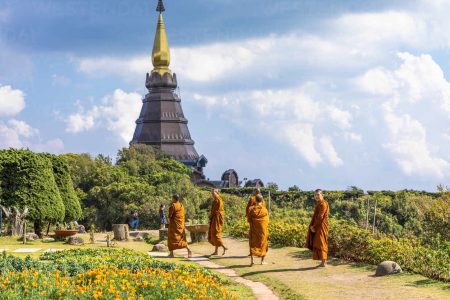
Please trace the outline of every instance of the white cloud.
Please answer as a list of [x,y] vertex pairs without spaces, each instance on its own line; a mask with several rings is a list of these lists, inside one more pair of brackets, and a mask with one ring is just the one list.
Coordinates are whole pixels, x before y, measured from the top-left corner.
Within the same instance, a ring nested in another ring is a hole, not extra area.
[[343,160],[339,157],[330,137],[325,136],[320,139],[320,143],[322,152],[327,159],[331,164],[332,166],[337,167],[343,165]]
[[66,123],[66,132],[77,133],[92,130],[101,126],[116,134],[125,142],[129,142],[133,135],[135,127],[135,121],[138,117],[142,105],[141,96],[136,93],[127,93],[117,88],[112,95],[105,96],[102,100],[103,104],[94,106],[86,112],[81,107],[81,111],[68,116],[65,121]]
[[352,132],[345,132],[344,134],[344,138],[347,140],[358,142],[362,142],[362,136],[363,135]]
[[[218,115],[223,114],[227,121],[232,122],[238,126],[253,130],[263,127],[264,132],[274,140],[287,144],[312,167],[324,162],[323,158],[317,149],[315,131],[319,133],[325,132],[329,133],[346,131],[352,127],[353,116],[350,112],[319,98],[320,95],[309,95],[316,90],[314,83],[309,82],[302,86],[290,89],[270,90],[257,90],[231,93],[215,96],[207,96],[194,94],[191,98],[202,106],[206,106],[210,110],[216,111]],[[320,141],[323,153],[330,164],[335,167],[343,163],[330,140],[325,138]],[[312,98],[316,96],[320,99]]]
[[[448,124],[450,109],[450,83],[445,79],[443,71],[430,55],[421,55],[417,56],[407,53],[399,53],[398,57],[401,63],[396,69],[376,68],[368,71],[356,80],[361,88],[379,98],[382,116],[385,122],[388,133],[388,141],[383,145],[390,152],[404,174],[409,175],[431,176],[437,178],[443,178],[450,169],[450,163],[445,159],[440,147],[431,143],[427,133],[431,128],[433,135],[433,140],[445,145],[445,128],[440,128],[438,124]],[[419,118],[423,119],[422,123]]]
[[102,77],[106,74],[112,74],[121,76],[129,79],[144,78],[146,73],[151,71],[151,56],[139,56],[137,57],[129,57],[125,58],[113,57],[100,57],[75,59],[78,63],[78,67],[79,71],[83,72],[95,77]]
[[17,89],[13,89],[11,86],[7,85],[8,86],[0,86],[0,116],[8,116],[15,115],[21,112],[25,107],[25,95],[22,91]]
[[21,139],[21,135],[12,128],[7,126],[7,125],[2,122],[0,122],[0,148],[22,148],[24,144],[23,143]]
[[22,136],[28,138],[36,135],[40,132],[37,129],[33,128],[29,125],[26,122],[13,119],[8,121],[8,124],[12,130],[13,130],[20,136]]
[[[434,49],[442,47],[442,36],[448,36],[448,42],[450,46],[450,23],[446,15],[433,22],[432,16],[443,9],[436,4],[425,9],[414,7],[409,9],[362,13],[347,13],[325,22],[315,34],[298,31],[294,31],[281,34],[270,34],[264,37],[243,39],[235,41],[197,45],[186,47],[172,47],[172,70],[189,80],[200,82],[209,82],[226,78],[245,78],[253,81],[257,73],[259,80],[265,79],[280,78],[300,69],[304,73],[322,73],[327,74],[334,72],[341,74],[342,70],[360,70],[376,63],[389,61],[392,53],[405,46],[421,49]],[[81,57],[75,58],[80,71],[97,76],[112,74],[135,80],[141,78],[152,69],[150,53],[129,57]]]
[[71,82],[71,80],[65,76],[64,75],[54,74],[52,76],[52,85],[57,86],[67,87]]
[[48,152],[50,153],[59,154],[64,152],[64,143],[61,139],[57,138],[56,138],[43,143],[36,144],[31,146],[30,148],[38,152]]
[[60,139],[53,139],[46,142],[41,141],[38,129],[34,128],[25,122],[16,119],[12,119],[5,123],[0,120],[0,149],[11,148],[28,148],[38,152],[63,153],[64,148],[64,142]]
[[300,124],[286,124],[286,126],[282,127],[282,133],[285,140],[290,142],[292,147],[296,150],[298,154],[302,157],[313,167],[322,162],[323,160],[319,152],[317,151],[315,143],[316,143],[316,139],[313,132],[313,126],[310,124]]
[[90,130],[95,127],[96,120],[100,115],[98,107],[94,107],[86,113],[81,112],[73,114],[68,117],[66,121],[67,126],[66,127],[66,131],[72,133],[77,133]]
[[450,169],[450,163],[443,159],[435,156],[431,152],[427,143],[427,137],[426,130],[422,124],[408,115],[403,115],[399,116],[388,112],[385,117],[389,131],[391,135],[391,141],[384,146],[390,150],[404,173],[408,175],[414,175],[431,176],[439,178],[443,178]]

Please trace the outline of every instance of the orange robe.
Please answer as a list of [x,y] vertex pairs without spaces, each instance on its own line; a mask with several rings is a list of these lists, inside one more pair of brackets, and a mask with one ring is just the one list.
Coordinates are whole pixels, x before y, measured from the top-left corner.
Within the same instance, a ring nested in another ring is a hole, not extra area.
[[[314,260],[324,260],[328,258],[328,220],[329,206],[326,201],[320,201],[316,205],[313,217],[309,227],[308,226],[307,243],[307,247],[312,251],[312,255]],[[310,228],[312,225],[316,232],[312,232]]]
[[250,221],[251,225],[250,238],[250,251],[251,255],[260,257],[264,257],[268,250],[269,227],[269,223],[268,210],[262,205],[255,205],[250,208],[249,213]]
[[[250,246],[252,228],[252,224],[250,218],[250,210],[251,210],[253,206],[257,205],[256,198],[257,195],[252,195],[249,200],[246,207],[246,217],[249,224],[249,244]],[[263,198],[262,205],[263,207],[267,207],[266,206],[264,199]]]
[[208,237],[208,241],[214,246],[218,247],[223,246],[222,236],[221,238],[224,222],[224,211],[223,202],[222,198],[218,195],[218,196],[214,198],[210,214],[209,215],[210,224],[209,225]]
[[168,240],[168,247],[170,251],[178,249],[185,248],[187,245],[185,230],[185,216],[184,209],[183,205],[179,202],[174,202],[169,209],[169,217]]
[[[246,216],[249,223],[250,223],[249,215],[251,207],[257,205],[256,199],[256,195],[252,195],[249,200],[246,207]],[[266,207],[265,201],[263,198],[262,205],[264,207]]]

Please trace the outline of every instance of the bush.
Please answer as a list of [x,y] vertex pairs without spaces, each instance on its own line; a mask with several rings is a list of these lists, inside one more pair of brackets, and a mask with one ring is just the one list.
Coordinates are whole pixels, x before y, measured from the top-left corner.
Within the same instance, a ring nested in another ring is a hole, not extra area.
[[44,221],[61,221],[64,219],[65,209],[54,175],[51,161],[42,155],[36,154],[28,150],[20,150],[11,149],[0,151],[0,163],[2,166],[2,171],[0,175],[3,193],[2,195],[3,203],[9,206],[16,206],[22,209],[26,205],[29,209],[29,219],[35,222],[35,227]]

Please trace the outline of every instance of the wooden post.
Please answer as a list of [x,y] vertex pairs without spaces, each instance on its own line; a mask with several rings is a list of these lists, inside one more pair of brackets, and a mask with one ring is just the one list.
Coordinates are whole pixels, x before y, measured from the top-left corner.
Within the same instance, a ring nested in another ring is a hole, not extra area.
[[368,197],[367,201],[366,216],[366,224],[365,228],[367,231],[369,224],[369,215],[370,205],[370,201]]
[[26,244],[26,231],[27,233],[26,226],[26,221],[24,221],[23,226],[23,244]]
[[372,229],[374,235],[375,232],[375,224],[376,220],[377,206],[377,199],[374,200],[376,200],[375,203],[374,214],[373,223],[373,227]]

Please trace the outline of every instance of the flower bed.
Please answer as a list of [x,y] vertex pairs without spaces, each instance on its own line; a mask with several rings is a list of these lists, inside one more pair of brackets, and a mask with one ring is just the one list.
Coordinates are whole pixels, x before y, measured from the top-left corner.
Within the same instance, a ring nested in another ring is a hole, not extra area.
[[71,250],[45,254],[41,256],[41,262],[29,259],[23,260],[12,257],[3,258],[0,268],[0,299],[164,299],[236,299],[233,295],[226,291],[219,278],[203,268],[163,262],[149,258],[143,254],[128,250],[111,250]]

